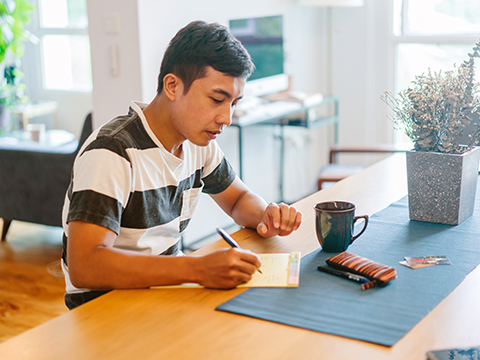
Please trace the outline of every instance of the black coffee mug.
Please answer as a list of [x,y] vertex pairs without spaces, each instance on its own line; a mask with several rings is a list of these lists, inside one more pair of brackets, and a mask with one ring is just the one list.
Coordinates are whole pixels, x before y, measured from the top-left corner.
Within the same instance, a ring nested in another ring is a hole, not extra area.
[[[319,242],[324,252],[342,252],[346,250],[350,244],[360,236],[366,229],[368,222],[368,215],[355,216],[355,212],[356,206],[352,203],[341,201],[328,201],[330,202],[317,203],[314,207],[316,213],[315,218],[316,233]],[[353,230],[355,222],[362,217],[365,221],[363,228],[357,235],[353,236]]]

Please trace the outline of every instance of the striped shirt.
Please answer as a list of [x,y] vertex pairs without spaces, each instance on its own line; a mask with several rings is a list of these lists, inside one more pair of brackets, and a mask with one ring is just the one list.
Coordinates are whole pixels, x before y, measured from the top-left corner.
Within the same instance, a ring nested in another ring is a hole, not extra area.
[[[128,115],[117,117],[92,133],[83,146],[74,163],[71,183],[67,192],[63,212],[63,225],[66,235],[69,221],[78,220],[103,226],[118,234],[113,247],[156,255],[160,254],[173,245],[179,240],[188,225],[201,193],[216,194],[225,190],[234,180],[236,175],[216,142],[212,141],[205,147],[197,146],[188,141],[183,142],[181,158],[178,158],[166,150],[150,129],[142,110],[147,105],[132,102]],[[69,280],[66,259],[66,237],[64,237],[63,265],[67,286],[67,292],[72,293],[85,291],[87,289],[76,289]]]

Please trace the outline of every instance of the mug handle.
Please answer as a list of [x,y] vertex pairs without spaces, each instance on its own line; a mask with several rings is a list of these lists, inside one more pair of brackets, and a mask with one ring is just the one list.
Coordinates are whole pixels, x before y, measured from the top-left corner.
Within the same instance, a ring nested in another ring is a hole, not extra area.
[[361,235],[363,234],[363,233],[366,229],[368,223],[368,219],[369,219],[368,215],[364,215],[360,216],[354,217],[354,222],[352,223],[355,223],[358,219],[363,218],[365,219],[365,223],[363,229],[357,235],[353,236],[351,241],[350,244],[355,240]]

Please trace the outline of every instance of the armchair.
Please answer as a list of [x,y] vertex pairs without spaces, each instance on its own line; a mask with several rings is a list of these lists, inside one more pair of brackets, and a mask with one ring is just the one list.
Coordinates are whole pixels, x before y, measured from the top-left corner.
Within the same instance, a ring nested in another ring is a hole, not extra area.
[[362,166],[348,165],[342,165],[337,162],[337,154],[342,153],[362,154],[369,153],[386,153],[384,154],[399,152],[405,152],[413,147],[409,145],[379,145],[357,146],[347,146],[335,145],[331,147],[329,157],[329,164],[321,169],[317,181],[317,189],[320,191],[325,183],[336,182],[356,173],[360,172],[363,168]]
[[24,149],[0,149],[0,216],[3,220],[3,227],[0,240],[5,241],[7,232],[12,220],[17,220],[53,226],[62,226],[61,215],[65,194],[69,185],[73,163],[75,157],[86,139],[92,131],[92,118],[90,112],[85,120],[79,141],[52,149],[39,151]]

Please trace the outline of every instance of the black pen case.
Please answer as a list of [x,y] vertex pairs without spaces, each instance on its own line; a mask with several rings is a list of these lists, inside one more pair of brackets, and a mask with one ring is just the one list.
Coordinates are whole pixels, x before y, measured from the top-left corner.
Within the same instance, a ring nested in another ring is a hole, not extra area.
[[381,264],[368,259],[345,251],[330,258],[326,259],[326,263],[333,268],[357,274],[367,278],[372,281],[362,284],[362,289],[365,290],[377,286],[384,286],[392,280],[396,279],[396,270],[392,267]]

